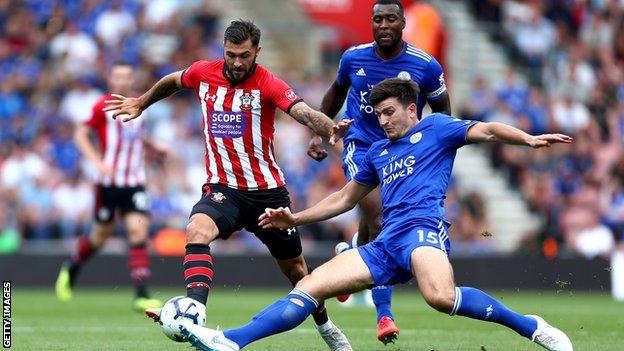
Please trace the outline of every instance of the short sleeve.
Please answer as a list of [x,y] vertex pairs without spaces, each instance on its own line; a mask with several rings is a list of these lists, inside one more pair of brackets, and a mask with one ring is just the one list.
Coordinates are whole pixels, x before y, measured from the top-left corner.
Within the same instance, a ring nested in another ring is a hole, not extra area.
[[375,187],[380,184],[376,171],[371,159],[371,151],[369,150],[360,164],[358,171],[352,179],[357,182],[366,186],[371,187]]
[[199,85],[199,78],[202,71],[202,61],[197,61],[183,71],[181,79],[182,85],[186,88],[192,89],[196,89]]
[[350,86],[351,84],[349,73],[349,68],[350,64],[349,59],[349,54],[348,56],[349,51],[347,50],[342,56],[339,62],[339,64],[336,79],[339,85],[344,86]]
[[280,79],[270,74],[269,75],[269,80],[267,86],[269,90],[269,95],[272,100],[274,105],[283,111],[289,113],[291,108],[294,104],[298,102],[303,101],[303,99],[299,97],[287,83]]
[[425,95],[426,99],[430,101],[434,101],[442,97],[447,90],[443,72],[442,68],[438,62],[433,57],[427,67],[426,75],[425,75],[424,80],[420,85],[421,92]]
[[466,135],[469,129],[479,121],[472,120],[464,120],[456,118],[443,114],[436,114],[430,118],[434,118],[434,130],[440,142],[444,145],[454,148],[458,148],[469,143],[466,140]]
[[106,116],[105,112],[103,111],[104,105],[102,99],[91,107],[91,115],[84,123],[92,128],[96,129],[105,124],[105,120]]

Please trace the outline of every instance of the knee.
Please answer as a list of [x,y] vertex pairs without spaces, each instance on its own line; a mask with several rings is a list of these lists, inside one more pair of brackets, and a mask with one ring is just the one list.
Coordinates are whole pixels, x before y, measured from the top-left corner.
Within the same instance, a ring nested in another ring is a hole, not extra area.
[[455,289],[441,289],[426,293],[423,293],[423,296],[428,305],[440,312],[446,313],[450,313],[453,307],[455,299]]
[[305,276],[298,281],[295,286],[296,288],[304,291],[314,298],[318,302],[324,301],[325,297],[321,288],[321,285],[316,277],[311,274]]
[[207,223],[202,223],[198,220],[192,218],[189,222],[186,228],[186,237],[187,243],[197,243],[208,244],[215,239],[218,235],[218,230],[215,224],[211,221]]
[[146,241],[148,237],[148,229],[146,228],[142,228],[139,226],[130,226],[132,227],[128,227],[128,239],[131,244],[138,244],[142,243]]

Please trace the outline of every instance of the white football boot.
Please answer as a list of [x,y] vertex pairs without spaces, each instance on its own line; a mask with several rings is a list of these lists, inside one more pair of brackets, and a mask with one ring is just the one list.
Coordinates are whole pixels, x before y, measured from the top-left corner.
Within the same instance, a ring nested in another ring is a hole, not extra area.
[[541,317],[534,315],[526,315],[526,317],[534,318],[537,322],[537,329],[533,334],[531,340],[543,347],[551,351],[573,351],[573,347],[571,341],[565,333],[549,324]]
[[343,332],[335,325],[328,318],[328,322],[320,326],[316,325],[317,331],[318,329],[320,335],[329,347],[331,351],[353,351],[353,350],[347,338]]
[[222,331],[211,329],[193,324],[192,323],[182,322],[179,327],[182,335],[197,351],[239,351],[238,345],[225,337]]

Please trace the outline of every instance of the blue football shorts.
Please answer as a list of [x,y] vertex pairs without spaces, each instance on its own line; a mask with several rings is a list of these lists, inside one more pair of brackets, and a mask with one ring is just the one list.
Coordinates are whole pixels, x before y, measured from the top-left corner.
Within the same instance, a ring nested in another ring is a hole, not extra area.
[[375,286],[405,283],[413,278],[411,267],[411,254],[414,249],[423,246],[428,246],[443,250],[448,256],[451,248],[447,232],[448,226],[444,220],[417,218],[405,222],[400,225],[393,225],[383,229],[375,240],[358,248],[360,255],[371,272]]

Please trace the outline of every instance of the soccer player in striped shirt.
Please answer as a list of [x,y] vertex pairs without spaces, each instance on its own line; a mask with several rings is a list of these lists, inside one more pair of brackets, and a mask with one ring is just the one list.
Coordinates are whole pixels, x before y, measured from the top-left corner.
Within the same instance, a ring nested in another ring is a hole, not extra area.
[[[136,290],[136,297],[133,303],[134,309],[143,313],[146,309],[162,306],[161,301],[149,297],[145,283],[150,275],[150,262],[146,246],[148,238],[149,220],[148,214],[149,204],[145,188],[145,147],[151,148],[162,155],[166,154],[166,150],[151,140],[145,133],[142,121],[138,120],[125,124],[112,118],[112,113],[103,111],[104,101],[110,99],[113,94],[131,94],[134,81],[134,69],[129,63],[117,62],[112,65],[108,78],[108,85],[111,93],[104,94],[93,107],[90,118],[83,124],[78,126],[75,132],[75,142],[80,151],[96,168],[99,174],[96,183],[94,218],[95,222],[88,238],[83,236],[78,239],[77,251],[72,259],[64,263],[58,276],[55,288],[57,296],[61,301],[69,301],[72,297],[73,286],[80,270],[85,262],[94,255],[115,232],[114,218],[116,210],[120,212],[127,234],[129,245],[129,264],[131,276]],[[97,148],[89,138],[90,132],[95,132],[99,144]]]
[[[343,169],[347,180],[352,180],[358,170],[366,152],[374,142],[385,138],[385,134],[378,121],[369,100],[371,90],[374,85],[387,78],[397,77],[416,82],[421,90],[417,104],[417,114],[420,118],[425,104],[429,104],[433,112],[451,113],[450,100],[446,87],[442,67],[431,55],[402,40],[402,32],[406,25],[401,0],[378,0],[373,7],[372,18],[373,42],[352,47],[342,55],[335,82],[330,87],[322,100],[321,111],[332,117],[336,116],[346,99],[346,109],[343,119],[353,119],[354,123],[344,138]],[[358,203],[362,214],[357,234],[351,245],[340,244],[336,246],[337,251],[364,244],[375,238],[380,231],[381,223],[380,192],[376,189]],[[384,343],[393,342],[398,336],[399,330],[395,324],[391,308],[392,286],[379,286],[372,289],[372,298],[377,310],[378,339]],[[321,148],[321,140],[313,137],[308,153],[312,157],[321,161],[328,153]],[[347,296],[338,296],[339,301],[346,301]]]
[[[234,232],[244,228],[253,233],[264,243],[284,274],[294,285],[310,271],[302,254],[301,242],[297,228],[265,229],[258,227],[256,219],[268,207],[288,207],[290,202],[283,174],[276,162],[273,152],[274,124],[275,112],[278,107],[322,137],[330,138],[330,143],[339,139],[348,130],[349,122],[342,121],[336,126],[329,117],[311,108],[285,83],[255,61],[259,51],[260,30],[252,23],[247,21],[233,21],[224,33],[224,59],[213,61],[197,61],[186,69],[165,76],[140,98],[132,98],[115,95],[106,110],[131,122],[152,104],[184,88],[193,89],[199,101],[203,116],[207,180],[203,187],[203,196],[193,208],[186,231],[187,244],[184,262],[184,273],[188,296],[205,305],[213,278],[213,261],[208,244],[219,238],[225,240]],[[332,351],[349,351],[351,347],[346,337],[328,318],[325,307],[321,304],[312,315],[321,335]],[[150,311],[149,315],[156,320],[160,311]]]

